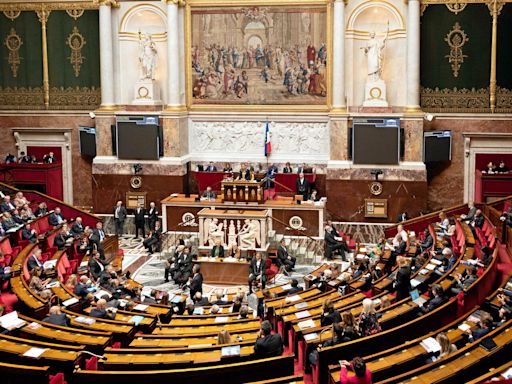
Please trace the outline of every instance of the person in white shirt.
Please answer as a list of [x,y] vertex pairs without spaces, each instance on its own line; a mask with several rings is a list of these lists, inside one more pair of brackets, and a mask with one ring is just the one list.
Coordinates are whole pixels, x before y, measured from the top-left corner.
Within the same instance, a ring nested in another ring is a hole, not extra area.
[[407,231],[404,230],[403,225],[398,225],[397,228],[397,233],[393,239],[392,242],[393,246],[396,248],[398,247],[400,243],[400,239],[407,243],[409,242],[409,237]]

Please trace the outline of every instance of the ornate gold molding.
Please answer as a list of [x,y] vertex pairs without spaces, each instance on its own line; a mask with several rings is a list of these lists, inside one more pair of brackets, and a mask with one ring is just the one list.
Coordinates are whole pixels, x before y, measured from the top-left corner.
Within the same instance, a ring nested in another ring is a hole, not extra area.
[[23,41],[16,31],[15,28],[11,28],[9,35],[7,35],[4,41],[4,44],[7,48],[9,52],[8,58],[8,62],[10,65],[13,78],[17,78],[18,68],[21,63],[21,59],[22,59],[19,55],[19,51],[22,45],[23,45]]
[[59,10],[80,9],[89,10],[94,9],[98,9],[98,5],[94,2],[89,0],[90,1],[58,2],[48,2],[42,3],[32,2],[18,3],[4,2],[0,2],[0,11],[6,12],[19,11],[33,11],[40,10],[43,8],[49,10]]
[[186,0],[167,0],[166,3],[169,4],[175,4],[179,6],[179,7],[183,7],[186,6]]
[[[485,4],[489,3],[489,0],[462,0],[464,1],[458,0],[421,0],[421,4],[429,5],[450,4],[454,4],[464,2],[462,3],[469,4]],[[512,3],[512,0],[501,0],[502,3]]]
[[93,2],[99,6],[103,6],[104,5],[118,8],[120,6],[119,1],[115,0],[93,0]]
[[473,113],[487,113],[490,111],[489,102],[489,88],[475,89],[476,88],[468,89],[464,88],[460,89],[455,88],[449,89],[448,88],[440,89],[436,87],[435,89],[427,88],[421,88],[421,106],[424,111],[431,112],[450,112]]
[[71,54],[68,58],[73,67],[74,71],[75,77],[79,77],[80,75],[81,66],[86,58],[82,54],[82,49],[87,42],[84,37],[75,25],[72,31],[66,39],[66,43],[71,50]]
[[85,10],[83,9],[68,9],[70,10],[66,10],[66,13],[72,18],[76,21],[78,19],[84,14]]
[[462,64],[465,58],[469,57],[463,54],[462,48],[469,39],[465,33],[461,28],[459,23],[457,21],[453,26],[451,31],[446,35],[445,39],[444,39],[449,46],[450,47],[450,51],[449,55],[445,55],[451,65],[453,76],[457,77]]
[[33,88],[31,87],[8,87],[4,88],[0,87],[0,109],[15,109],[19,110],[24,109],[44,109],[44,97],[42,88],[38,87]]
[[496,92],[496,112],[505,113],[512,113],[512,90],[506,89],[501,87],[497,87]]
[[66,88],[62,87],[52,87],[50,90],[51,109],[71,109],[90,110],[98,108],[101,103],[101,89],[94,87],[70,87]]
[[16,10],[12,10],[8,11],[3,11],[4,16],[8,18],[12,21],[13,21],[20,16],[21,12],[22,11]]
[[468,3],[462,3],[457,2],[453,3],[447,3],[446,6],[450,12],[451,12],[457,15],[457,14],[461,12],[466,8],[467,4]]

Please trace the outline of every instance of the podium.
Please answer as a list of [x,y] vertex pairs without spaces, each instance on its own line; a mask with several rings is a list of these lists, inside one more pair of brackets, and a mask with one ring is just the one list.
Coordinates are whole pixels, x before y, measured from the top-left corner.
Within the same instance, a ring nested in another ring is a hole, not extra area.
[[222,181],[221,188],[221,193],[222,193],[224,202],[245,202],[262,203],[264,199],[263,198],[263,191],[264,181],[233,180],[234,181]]

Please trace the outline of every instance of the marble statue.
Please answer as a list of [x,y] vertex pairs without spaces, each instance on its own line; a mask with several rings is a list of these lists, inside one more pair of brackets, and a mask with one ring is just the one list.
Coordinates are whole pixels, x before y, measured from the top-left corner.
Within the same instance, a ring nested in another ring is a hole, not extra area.
[[247,219],[244,221],[244,225],[240,231],[239,234],[240,248],[256,248],[256,241],[259,237],[259,222],[256,220],[251,220]]
[[373,30],[370,34],[370,39],[368,43],[365,47],[361,47],[367,57],[367,69],[368,79],[373,82],[381,80],[382,69],[383,65],[383,51],[385,47],[389,32],[389,23],[388,28],[384,39],[380,40],[376,37],[376,34]]
[[157,53],[156,46],[149,34],[143,34],[139,31],[139,58],[140,76],[140,80],[155,80],[156,64],[156,59]]
[[222,244],[224,236],[223,225],[223,224],[218,222],[220,221],[216,218],[212,219],[214,220],[211,220],[208,226],[208,243],[209,247],[214,245],[216,240],[220,240]]

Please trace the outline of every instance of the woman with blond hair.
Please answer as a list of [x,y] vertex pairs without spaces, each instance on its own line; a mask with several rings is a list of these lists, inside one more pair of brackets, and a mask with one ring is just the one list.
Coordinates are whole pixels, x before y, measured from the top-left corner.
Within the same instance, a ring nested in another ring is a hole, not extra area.
[[363,300],[362,307],[363,305],[362,311],[359,317],[358,326],[359,332],[363,337],[378,333],[381,329],[378,319],[377,315],[374,308],[374,304],[372,300],[368,298]]
[[457,347],[453,344],[452,345],[446,333],[442,332],[436,336],[436,340],[439,344],[441,349],[440,348],[440,353],[438,358],[442,358],[448,356],[453,353],[457,351]]
[[217,341],[218,345],[229,344],[231,344],[232,343],[231,336],[228,330],[221,330],[218,334],[218,339]]
[[65,285],[69,290],[73,291],[78,281],[77,280],[77,275],[75,274],[71,274],[67,280]]
[[35,267],[30,273],[31,278],[30,276],[29,289],[32,291],[37,294],[39,294],[44,290],[46,285],[51,279],[41,280],[40,276],[42,275],[42,269],[39,267]]

